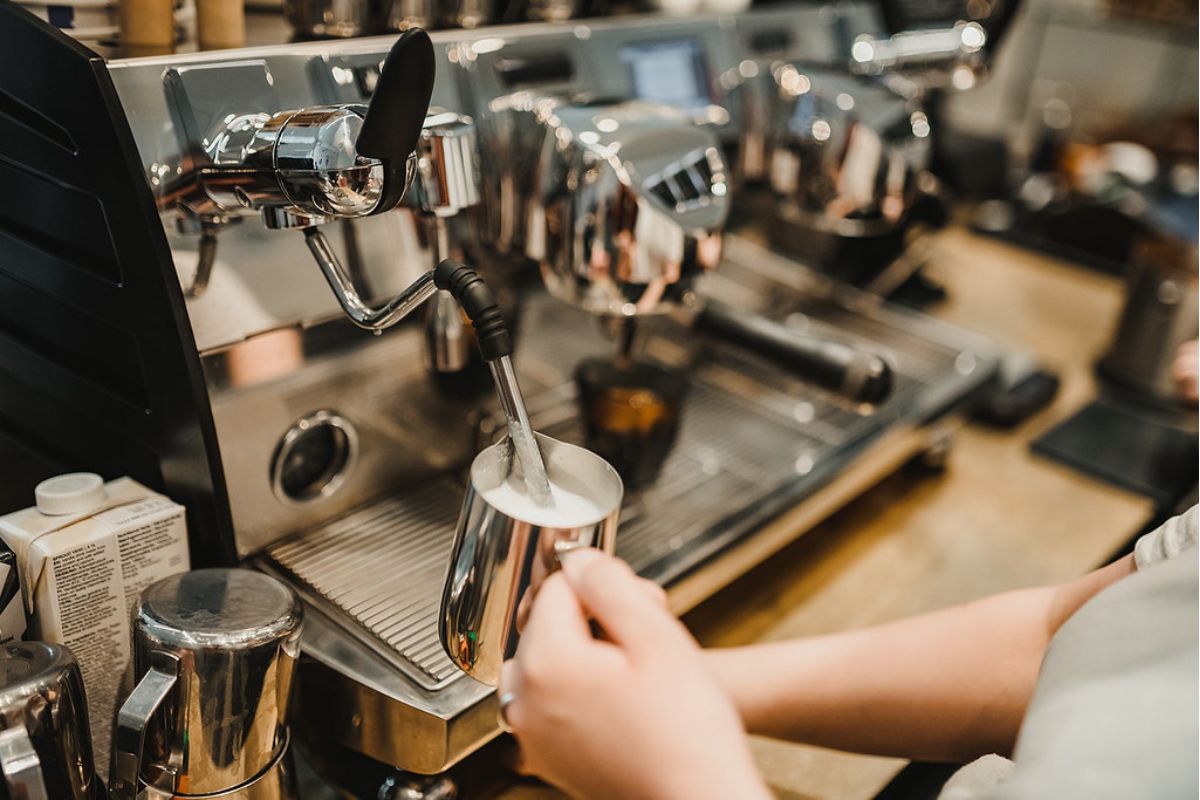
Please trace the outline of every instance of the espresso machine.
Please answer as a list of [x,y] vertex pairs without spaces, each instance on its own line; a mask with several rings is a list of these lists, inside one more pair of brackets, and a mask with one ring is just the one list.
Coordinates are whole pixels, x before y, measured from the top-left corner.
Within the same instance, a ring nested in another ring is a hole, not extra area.
[[947,3],[924,9],[884,0],[871,24],[843,37],[836,51],[820,53],[783,46],[744,62],[723,76],[741,107],[742,134],[738,165],[739,185],[758,200],[756,208],[773,246],[824,273],[885,297],[893,293],[919,269],[924,259],[923,235],[948,221],[948,197],[938,176],[942,166],[938,148],[940,98],[948,91],[970,90],[985,75],[987,65],[1017,6],[1015,2]]
[[[752,58],[741,25],[760,31],[784,12],[679,19],[639,18],[434,33],[435,79],[402,90],[421,101],[375,115],[398,40],[387,37],[104,62],[22,12],[4,5],[0,31],[15,44],[0,55],[0,90],[15,100],[0,107],[0,172],[22,189],[29,211],[4,200],[0,241],[0,421],[30,434],[27,446],[61,465],[131,475],[186,504],[195,564],[251,565],[284,580],[306,605],[292,731],[314,748],[353,753],[408,773],[437,776],[499,734],[494,692],[466,675],[442,648],[439,613],[464,486],[461,471],[504,421],[491,394],[443,377],[471,366],[473,328],[424,276],[447,255],[468,257],[519,313],[514,359],[534,429],[570,444],[582,439],[571,373],[582,358],[611,352],[611,318],[637,317],[639,353],[690,372],[679,437],[656,482],[624,497],[615,550],[641,574],[665,586],[678,613],[695,605],[906,461],[933,446],[995,374],[998,349],[988,341],[827,280],[751,239],[724,231],[724,217],[738,201],[731,164],[742,131],[736,94],[721,78]],[[891,376],[888,393],[869,398],[819,380],[755,341],[703,323],[722,310],[794,342],[833,341],[841,354],[867,354]],[[855,36],[870,7],[839,4],[834,23],[810,7],[779,28],[796,45],[833,51]],[[639,212],[609,226],[563,226],[586,218],[613,196]],[[19,67],[37,61],[64,77],[54,91]],[[65,216],[31,214],[49,206],[72,211]],[[334,184],[319,179],[330,166],[341,172]],[[796,507],[785,530],[771,522]]]

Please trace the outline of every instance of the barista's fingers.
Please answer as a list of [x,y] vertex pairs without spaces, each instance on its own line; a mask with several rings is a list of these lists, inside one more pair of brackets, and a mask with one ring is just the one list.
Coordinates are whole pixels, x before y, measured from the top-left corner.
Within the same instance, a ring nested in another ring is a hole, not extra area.
[[668,609],[668,602],[665,590],[659,585],[647,579],[639,578],[639,587],[648,599],[656,605],[664,609]]
[[520,668],[518,663],[514,658],[502,663],[499,678],[496,689],[496,696],[501,708],[498,709],[504,723],[515,732],[516,728],[514,718],[519,717],[518,700],[520,696]]
[[532,607],[532,602],[534,598],[534,594],[530,588],[525,591],[518,605],[515,621],[518,633],[523,633]]
[[513,658],[503,662],[501,666],[497,688],[497,696],[502,697],[506,695],[516,696],[519,690],[520,680],[520,669],[518,661]]
[[587,617],[562,572],[552,574],[544,581],[531,606],[518,647],[518,658],[524,660],[528,650],[537,655],[543,650],[562,651],[567,648],[591,644],[592,640]]
[[601,627],[611,640],[632,652],[658,653],[662,645],[688,646],[691,640],[685,629],[669,614],[661,600],[652,600],[643,583],[624,562],[591,549],[579,549],[563,558],[563,570],[584,609]]

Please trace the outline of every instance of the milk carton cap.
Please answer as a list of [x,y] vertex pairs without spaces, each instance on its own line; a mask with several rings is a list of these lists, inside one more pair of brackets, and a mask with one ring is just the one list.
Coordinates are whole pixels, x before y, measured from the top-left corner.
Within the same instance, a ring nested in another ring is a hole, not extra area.
[[53,516],[83,513],[103,507],[108,497],[102,478],[98,474],[81,472],[65,474],[48,479],[38,484],[35,488],[36,507],[40,513]]

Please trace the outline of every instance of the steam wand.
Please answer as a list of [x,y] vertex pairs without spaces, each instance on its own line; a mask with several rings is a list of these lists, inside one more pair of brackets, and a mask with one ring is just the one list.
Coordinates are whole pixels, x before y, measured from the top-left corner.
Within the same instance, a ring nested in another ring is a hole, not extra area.
[[448,291],[458,301],[472,323],[481,354],[491,369],[500,403],[509,425],[510,435],[524,474],[524,478],[533,499],[543,505],[551,505],[552,499],[543,461],[533,436],[525,405],[511,360],[513,348],[511,336],[501,314],[494,294],[476,271],[449,258],[443,259],[438,266],[422,275],[396,297],[382,307],[372,308],[363,301],[326,238],[317,226],[303,228],[308,247],[347,316],[358,326],[378,333],[412,313],[440,289]]
[[351,278],[342,265],[322,231],[314,225],[303,229],[308,247],[344,311],[354,324],[377,333],[403,319],[436,293],[435,270],[431,270],[422,275],[401,293],[381,308],[370,308],[358,294]]

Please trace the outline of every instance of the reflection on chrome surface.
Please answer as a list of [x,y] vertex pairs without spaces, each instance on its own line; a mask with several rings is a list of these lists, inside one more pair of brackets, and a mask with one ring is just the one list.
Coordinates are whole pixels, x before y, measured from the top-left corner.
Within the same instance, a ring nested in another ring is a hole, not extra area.
[[922,189],[920,178],[931,158],[929,119],[916,102],[901,96],[878,81],[796,63],[778,62],[750,71],[737,88],[751,112],[744,118],[742,180],[765,182],[784,205],[788,217],[803,219],[814,227],[843,235],[864,235],[889,230],[901,223]]
[[721,229],[730,209],[727,170],[714,133],[696,126],[682,113],[659,105],[640,102],[573,102],[561,97],[523,92],[493,100],[485,144],[491,158],[506,148],[505,162],[536,164],[531,174],[508,173],[490,181],[497,242],[538,262],[550,293],[599,314],[632,315],[658,312],[684,296],[697,276],[716,267],[721,255]]

